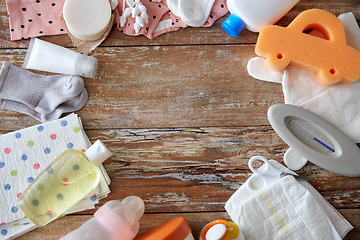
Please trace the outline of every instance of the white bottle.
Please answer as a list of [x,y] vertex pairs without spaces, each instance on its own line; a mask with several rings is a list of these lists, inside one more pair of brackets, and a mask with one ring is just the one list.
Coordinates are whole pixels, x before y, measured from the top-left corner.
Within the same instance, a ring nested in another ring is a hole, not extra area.
[[112,154],[98,139],[85,153],[74,148],[68,149],[61,154],[43,171],[35,179],[18,198],[17,203],[25,214],[36,226],[41,227],[54,220],[85,197],[98,185],[100,178],[100,171],[96,168]]
[[246,28],[251,31],[255,32],[259,32],[265,26],[274,24],[290,10],[294,6],[300,1],[298,0],[226,0],[227,6],[231,14],[224,22],[222,25],[223,29],[231,36],[235,38]]
[[145,208],[143,200],[136,196],[129,196],[120,202],[116,200],[110,201],[103,205],[100,209],[95,212],[94,217],[86,222],[77,229],[64,236],[59,240],[132,240],[137,235],[139,228],[139,220],[143,214]]

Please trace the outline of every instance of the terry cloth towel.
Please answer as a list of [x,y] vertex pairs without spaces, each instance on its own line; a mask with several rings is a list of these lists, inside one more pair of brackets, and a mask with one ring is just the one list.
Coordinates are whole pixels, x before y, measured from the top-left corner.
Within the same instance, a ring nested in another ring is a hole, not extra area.
[[[0,240],[12,238],[23,234],[35,228],[35,225],[28,219],[17,205],[17,199],[30,183],[58,156],[64,151],[69,148],[76,148],[84,151],[91,145],[82,127],[81,121],[76,114],[71,114],[66,117],[53,121],[34,126],[0,136],[0,186],[1,190],[0,201]],[[87,197],[74,206],[65,214],[84,210],[94,208],[99,199],[105,197],[110,191],[108,187],[110,181],[102,165],[100,165],[101,178],[100,183]]]
[[[308,240],[316,240],[320,239],[335,240],[344,238],[349,231],[353,228],[341,214],[334,209],[308,182],[301,181],[297,182],[293,176],[287,176],[283,178],[266,177],[271,183],[262,189],[254,193],[247,188],[247,182],[240,187],[230,198],[226,203],[225,208],[234,223],[238,225],[246,240],[257,240],[261,239],[274,240],[285,240],[289,239]],[[269,162],[276,168],[284,172],[295,174],[273,159]]]

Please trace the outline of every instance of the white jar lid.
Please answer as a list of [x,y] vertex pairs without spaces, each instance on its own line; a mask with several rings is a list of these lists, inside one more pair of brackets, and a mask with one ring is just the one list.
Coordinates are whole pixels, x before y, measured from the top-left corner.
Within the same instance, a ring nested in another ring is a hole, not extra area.
[[63,15],[68,31],[75,37],[81,40],[87,41],[91,41],[99,39],[103,36],[110,22],[111,16],[111,6],[109,0],[66,0],[63,7]]

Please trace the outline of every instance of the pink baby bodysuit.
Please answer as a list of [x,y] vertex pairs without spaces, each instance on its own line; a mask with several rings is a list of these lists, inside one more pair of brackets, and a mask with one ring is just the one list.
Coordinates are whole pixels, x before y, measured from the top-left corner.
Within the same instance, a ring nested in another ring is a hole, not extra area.
[[[118,29],[125,34],[131,36],[144,35],[150,39],[152,39],[162,34],[178,30],[178,29],[187,27],[187,25],[177,16],[172,13],[166,4],[166,0],[161,0],[161,2],[157,2],[152,0],[141,0],[142,4],[146,7],[147,11],[148,19],[148,23],[145,23],[137,34],[134,28],[135,19],[131,15],[127,17],[125,25],[122,28],[120,24],[119,18],[123,13],[123,2],[127,3],[126,0],[118,0],[117,13],[115,20]],[[201,27],[209,27],[213,25],[216,20],[224,15],[228,12],[226,5],[226,0],[215,0],[212,9],[208,18],[204,25]],[[128,7],[126,3],[125,8]]]
[[7,0],[6,3],[8,15],[10,31],[11,40],[15,40],[24,39],[31,37],[43,36],[48,35],[54,35],[65,34],[67,33],[59,17],[62,11],[62,8],[65,0]]

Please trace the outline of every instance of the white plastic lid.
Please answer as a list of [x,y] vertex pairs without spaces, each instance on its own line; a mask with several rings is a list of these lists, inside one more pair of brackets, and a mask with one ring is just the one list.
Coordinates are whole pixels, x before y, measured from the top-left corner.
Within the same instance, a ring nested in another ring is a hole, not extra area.
[[75,71],[76,71],[76,75],[80,75],[80,76],[92,78],[95,76],[97,69],[98,65],[98,61],[97,58],[91,56],[87,56],[82,54],[80,54],[76,62]]
[[220,223],[213,226],[207,231],[206,236],[206,240],[218,240],[222,238],[226,233],[227,227],[223,224]]
[[110,22],[111,18],[111,6],[109,0],[65,0],[63,7],[63,16],[68,30],[72,35],[81,40],[88,41],[93,41],[102,38],[106,31]]
[[99,140],[97,140],[91,147],[86,150],[84,154],[85,154],[88,159],[96,166],[98,166],[108,158],[111,156],[111,153],[109,149]]

